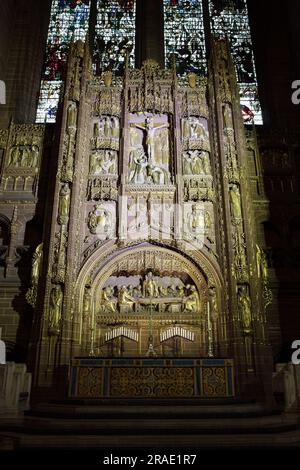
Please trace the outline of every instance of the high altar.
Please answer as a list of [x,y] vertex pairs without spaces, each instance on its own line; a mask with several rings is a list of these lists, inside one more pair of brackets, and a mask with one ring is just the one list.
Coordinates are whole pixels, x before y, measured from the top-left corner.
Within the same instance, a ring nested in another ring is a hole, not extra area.
[[[266,332],[266,308],[270,300],[264,253],[257,244],[246,176],[246,141],[235,76],[227,42],[220,39],[213,44],[208,76],[200,77],[192,73],[177,78],[175,69],[163,70],[152,60],[145,61],[141,69],[131,69],[126,65],[123,78],[106,71],[100,78],[93,75],[88,46],[79,41],[72,46],[59,120],[56,153],[57,162],[48,232],[43,245],[39,246],[34,256],[31,285],[26,297],[35,308],[34,342],[39,347],[30,352],[35,366],[35,387],[52,389],[62,396],[68,388],[70,397],[93,398],[113,397],[174,398],[182,397],[211,398],[239,396],[263,398],[270,395],[271,353]],[[13,165],[13,154],[8,165]]]

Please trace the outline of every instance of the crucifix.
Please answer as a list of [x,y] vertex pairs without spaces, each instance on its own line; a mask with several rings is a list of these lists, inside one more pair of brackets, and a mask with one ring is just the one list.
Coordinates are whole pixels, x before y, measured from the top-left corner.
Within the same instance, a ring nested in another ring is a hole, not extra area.
[[152,116],[145,118],[145,123],[143,124],[139,124],[133,123],[132,126],[143,131],[145,134],[145,141],[149,163],[153,162],[153,151],[155,136],[155,132],[160,129],[166,128],[170,127],[168,123],[157,125],[154,124]]

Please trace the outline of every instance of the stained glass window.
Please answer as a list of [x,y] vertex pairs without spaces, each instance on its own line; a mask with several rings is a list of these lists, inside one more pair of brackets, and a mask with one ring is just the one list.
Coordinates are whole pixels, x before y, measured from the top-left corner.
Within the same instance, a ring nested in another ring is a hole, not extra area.
[[135,53],[135,17],[136,15],[135,2],[126,0],[97,0],[97,19],[93,60],[97,76],[107,70],[111,70],[118,74],[122,73],[124,66],[126,53],[128,53],[130,66],[134,67]]
[[53,0],[52,3],[50,21],[48,33],[45,63],[42,80],[37,115],[37,122],[55,122],[60,92],[65,73],[67,58],[70,42],[85,38],[89,27],[90,0]]
[[207,68],[204,25],[203,15],[202,0],[164,0],[165,37],[165,44],[166,66],[170,66],[173,54],[175,55],[178,73],[183,74],[187,72],[205,73]]
[[260,104],[257,92],[257,82],[252,44],[247,5],[245,0],[209,0],[211,30],[214,35],[221,38],[227,36],[230,42],[232,55],[236,68],[237,78],[240,88],[240,95],[243,114],[245,121],[250,121],[253,119],[256,124],[262,124],[262,117]]

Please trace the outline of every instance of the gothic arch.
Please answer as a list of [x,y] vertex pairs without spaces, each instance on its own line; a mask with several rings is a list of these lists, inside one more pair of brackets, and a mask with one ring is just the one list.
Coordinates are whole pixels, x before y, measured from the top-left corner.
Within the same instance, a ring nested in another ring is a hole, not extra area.
[[101,287],[115,269],[117,263],[121,263],[129,257],[147,252],[152,252],[174,259],[174,262],[182,265],[182,270],[189,274],[196,286],[201,287],[201,276],[205,279],[207,286],[214,286],[221,291],[223,284],[223,279],[219,267],[213,258],[203,251],[193,251],[188,254],[180,249],[170,245],[146,242],[122,247],[118,246],[114,241],[108,241],[92,254],[82,267],[78,277],[75,290],[76,294],[74,300],[75,312],[80,315],[80,308],[83,299],[85,286],[90,286],[93,294],[95,288]]

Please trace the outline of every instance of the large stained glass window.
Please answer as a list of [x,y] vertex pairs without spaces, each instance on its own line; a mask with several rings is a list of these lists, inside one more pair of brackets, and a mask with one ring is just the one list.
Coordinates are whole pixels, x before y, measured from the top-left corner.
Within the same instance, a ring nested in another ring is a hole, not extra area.
[[178,73],[183,74],[187,72],[205,73],[207,68],[205,39],[202,0],[164,0],[165,36],[165,45],[166,65],[170,66],[173,54],[175,55]]
[[60,93],[65,74],[69,46],[71,41],[75,41],[80,39],[85,40],[89,25],[90,4],[90,0],[53,0],[52,3],[50,21],[48,33],[45,63],[44,67],[37,113],[37,122],[55,122]]
[[131,0],[97,0],[97,19],[93,60],[96,73],[98,75],[107,70],[113,70],[117,75],[123,72],[126,54],[128,54],[130,66],[134,67],[135,55],[135,15],[136,17],[135,1]]
[[262,124],[262,117],[260,104],[257,92],[257,83],[251,36],[246,0],[209,0],[210,19],[211,29],[213,34],[218,37],[228,37],[234,62],[236,67],[237,78],[240,88],[240,96],[244,119],[250,121],[254,120],[255,124]]

